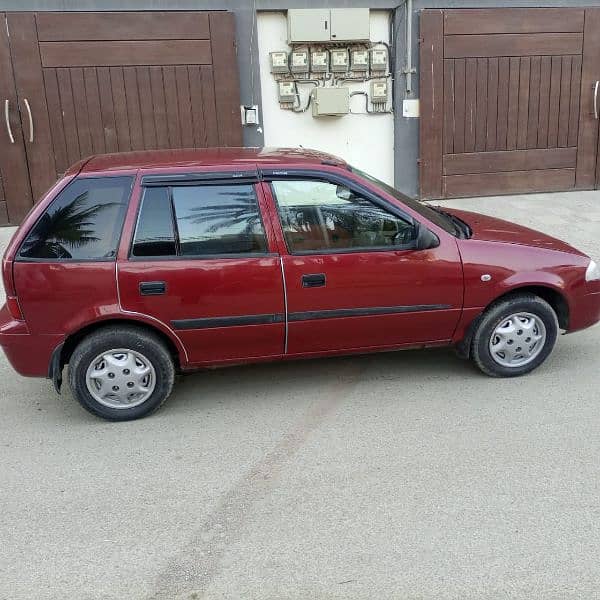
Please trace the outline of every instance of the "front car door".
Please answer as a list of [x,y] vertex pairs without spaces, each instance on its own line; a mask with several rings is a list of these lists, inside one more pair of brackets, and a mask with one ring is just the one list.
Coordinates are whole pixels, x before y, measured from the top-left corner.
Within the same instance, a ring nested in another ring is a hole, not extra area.
[[332,172],[315,173],[264,171],[264,193],[270,197],[270,210],[279,216],[276,229],[282,256],[287,296],[288,320],[287,351],[289,355],[411,345],[447,343],[451,338],[462,311],[463,287],[461,262],[456,243],[451,235],[438,231],[439,246],[425,250],[412,250],[415,219],[398,204],[339,174]]
[[143,176],[136,200],[139,204],[137,220],[127,258],[118,263],[120,300],[124,310],[151,316],[175,331],[185,347],[191,364],[204,364],[276,357],[283,353],[285,313],[282,275],[279,255],[271,250],[274,243],[270,225],[265,226],[261,209],[263,199],[257,177],[229,178],[227,173],[205,174],[174,176]]

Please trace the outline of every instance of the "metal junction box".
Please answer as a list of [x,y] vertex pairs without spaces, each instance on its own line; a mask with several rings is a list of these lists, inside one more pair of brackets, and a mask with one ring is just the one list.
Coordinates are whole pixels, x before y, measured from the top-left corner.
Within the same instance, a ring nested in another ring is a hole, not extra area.
[[368,41],[370,36],[369,17],[369,8],[340,8],[338,9],[288,9],[287,15],[288,27],[288,44],[319,42],[333,42]]
[[331,41],[368,41],[370,37],[369,12],[369,8],[339,8],[337,9],[331,9]]
[[328,116],[341,116],[349,113],[349,88],[345,87],[315,87],[312,92],[312,111],[313,117]]
[[288,30],[288,43],[321,42],[330,42],[330,9],[289,9],[287,14]]

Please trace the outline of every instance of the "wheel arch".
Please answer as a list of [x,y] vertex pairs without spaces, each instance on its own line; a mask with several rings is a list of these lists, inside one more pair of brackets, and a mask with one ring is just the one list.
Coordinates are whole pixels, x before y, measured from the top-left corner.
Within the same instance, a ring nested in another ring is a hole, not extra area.
[[55,350],[52,356],[49,367],[49,378],[53,380],[55,388],[59,391],[62,383],[62,370],[69,361],[77,345],[88,335],[101,329],[115,325],[122,326],[130,326],[153,333],[163,341],[173,359],[176,371],[187,361],[185,349],[179,340],[175,340],[161,328],[144,320],[127,317],[111,317],[85,325],[67,335],[65,339]]
[[562,292],[551,286],[540,284],[524,284],[510,289],[504,292],[490,301],[483,309],[469,324],[466,329],[464,336],[458,342],[456,346],[457,351],[461,357],[470,358],[471,350],[471,342],[475,331],[481,319],[487,310],[496,303],[503,301],[511,297],[517,296],[524,293],[531,293],[545,300],[552,308],[556,314],[560,329],[565,330],[569,329],[570,311],[568,301]]

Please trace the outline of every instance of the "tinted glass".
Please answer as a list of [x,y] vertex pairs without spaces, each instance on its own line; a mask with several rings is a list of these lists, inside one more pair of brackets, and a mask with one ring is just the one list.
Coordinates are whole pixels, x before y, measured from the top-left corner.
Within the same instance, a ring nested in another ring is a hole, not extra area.
[[185,186],[172,188],[173,201],[179,237],[180,254],[184,256],[265,252],[267,247],[264,230],[261,220],[256,196],[252,185],[207,185],[205,186]]
[[146,188],[142,202],[135,237],[132,254],[139,257],[148,256],[176,256],[176,247],[172,211],[168,188]]
[[456,226],[448,218],[421,202],[410,198],[393,187],[362,171],[354,167],[350,167],[353,172],[361,176],[377,186],[414,210],[449,233],[456,236],[457,232]]
[[397,248],[407,247],[412,243],[415,233],[414,226],[407,221],[383,209],[345,187],[326,182],[305,180],[299,181],[284,180],[271,182],[277,201],[284,234],[290,251],[297,252],[344,249]]
[[132,177],[107,177],[103,178],[83,178],[74,180],[56,197],[34,227],[21,247],[20,256],[27,258],[86,260],[95,259],[109,259],[115,257],[132,183]]

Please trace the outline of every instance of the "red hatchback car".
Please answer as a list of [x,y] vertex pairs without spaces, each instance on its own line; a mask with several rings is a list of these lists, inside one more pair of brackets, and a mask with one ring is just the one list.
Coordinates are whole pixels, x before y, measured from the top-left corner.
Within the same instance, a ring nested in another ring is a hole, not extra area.
[[146,415],[161,405],[171,392],[176,372],[186,372],[209,366],[408,348],[451,345],[491,376],[516,376],[532,371],[550,355],[560,329],[571,333],[600,321],[600,270],[589,257],[557,239],[511,223],[473,213],[430,207],[409,198],[331,155],[296,149],[218,149],[149,152],[95,156],[74,166],[32,210],[11,241],[1,264],[8,302],[0,311],[0,343],[14,368],[22,375],[51,378],[60,391],[63,368],[68,363],[69,384],[84,409],[109,420],[128,420]]

